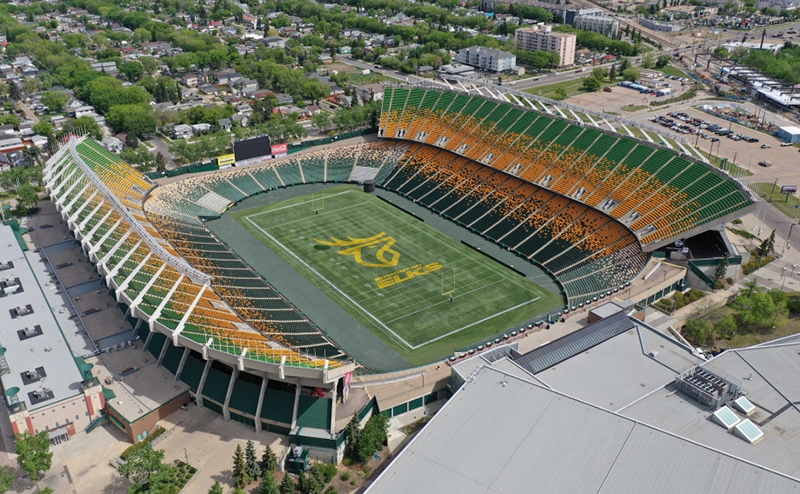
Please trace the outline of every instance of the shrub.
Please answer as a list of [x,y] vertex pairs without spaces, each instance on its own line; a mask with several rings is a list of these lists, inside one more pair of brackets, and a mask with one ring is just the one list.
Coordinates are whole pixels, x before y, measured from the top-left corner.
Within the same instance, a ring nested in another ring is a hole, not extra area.
[[733,285],[735,281],[732,277],[728,277],[724,280],[730,285]]
[[350,478],[350,474],[347,472],[345,472],[340,475],[340,479],[343,481],[348,481]]
[[736,224],[737,225],[742,224],[742,220],[740,219],[734,219],[732,222],[732,224]]

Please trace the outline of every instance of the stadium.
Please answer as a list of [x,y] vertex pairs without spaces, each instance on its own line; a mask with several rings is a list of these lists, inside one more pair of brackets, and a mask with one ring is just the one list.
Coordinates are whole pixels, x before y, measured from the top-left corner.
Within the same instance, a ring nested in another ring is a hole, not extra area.
[[[573,109],[502,91],[460,86],[456,89],[407,85],[386,88],[376,140],[353,144],[331,145],[278,157],[288,149],[252,151],[229,169],[157,185],[88,137],[72,138],[46,163],[45,184],[52,200],[122,308],[148,352],[166,369],[191,389],[198,404],[253,427],[290,435],[294,443],[340,452],[345,439],[344,424],[355,412],[363,417],[386,406],[372,398],[343,408],[355,375],[393,375],[484,349],[504,339],[612,298],[647,268],[653,250],[718,226],[754,209],[753,196],[731,176],[702,162],[680,143],[643,128],[639,139],[622,123],[615,129],[607,115],[600,121],[580,116]],[[420,405],[439,398],[435,392],[412,400]],[[377,186],[379,194],[364,194]]]

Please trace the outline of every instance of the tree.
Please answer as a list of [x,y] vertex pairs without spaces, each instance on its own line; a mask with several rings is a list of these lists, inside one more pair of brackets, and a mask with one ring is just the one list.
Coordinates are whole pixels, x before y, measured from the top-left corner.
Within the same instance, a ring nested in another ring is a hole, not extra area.
[[13,473],[10,472],[6,466],[0,466],[0,494],[4,494],[10,490],[13,486],[14,482],[16,479]]
[[242,449],[240,444],[238,444],[233,459],[233,476],[237,487],[242,488],[250,483],[252,480],[247,471],[245,458],[243,449]]
[[40,98],[41,102],[52,112],[62,112],[70,99],[70,95],[63,91],[46,91]]
[[112,106],[106,114],[106,119],[109,125],[113,128],[115,132],[123,132],[132,133],[141,138],[146,134],[155,132],[156,128],[156,121],[153,113],[150,107],[134,104],[129,105],[122,105]]
[[166,159],[162,153],[158,152],[156,155],[154,165],[156,169],[156,171],[161,172],[167,171],[166,170]]
[[774,250],[775,238],[775,230],[773,230],[770,236],[761,243],[758,254],[763,257],[768,255]]
[[9,97],[11,100],[18,101],[22,99],[22,94],[20,89],[18,85],[14,82],[10,82],[9,85]]
[[619,68],[619,73],[621,73],[630,68],[630,60],[627,58],[623,57]]
[[118,465],[118,472],[133,482],[136,489],[140,489],[149,483],[154,475],[164,470],[169,467],[163,463],[164,454],[164,450],[154,450],[148,443],[140,447],[133,450],[128,456],[125,463]]
[[267,470],[258,487],[257,494],[280,494],[280,490],[272,472]]
[[325,111],[320,111],[312,116],[312,122],[320,131],[324,131],[329,128],[330,128],[332,120],[332,115]]
[[219,481],[216,481],[209,490],[207,494],[224,494],[223,488]]
[[[25,183],[17,189],[17,204],[15,212],[17,216],[25,216],[38,201],[38,195],[34,186],[29,183]],[[52,458],[52,453],[50,453],[48,458]],[[49,462],[48,464],[48,470],[49,468]],[[49,438],[48,443],[49,445]]]
[[251,440],[248,440],[246,444],[245,453],[245,466],[248,476],[253,479],[261,478],[261,471],[255,449],[254,444]]
[[641,65],[644,68],[648,69],[652,68],[655,64],[653,55],[651,54],[647,54],[643,57]]
[[143,70],[146,75],[151,75],[155,73],[159,65],[159,61],[152,57],[142,57],[137,60],[141,65]]
[[695,343],[700,344],[706,343],[713,333],[713,327],[706,319],[688,319],[685,324],[683,331],[690,340]]
[[655,64],[656,68],[662,68],[667,66],[672,61],[672,57],[668,54],[664,54],[659,56]]
[[612,64],[612,65],[609,69],[608,74],[608,78],[610,82],[615,82],[616,77],[617,73],[616,68],[616,64]]
[[273,472],[277,470],[278,466],[278,460],[277,456],[268,444],[262,456],[260,465],[262,472]]
[[583,79],[582,87],[584,90],[592,92],[597,91],[601,88],[602,84],[597,78],[591,76]]
[[738,328],[736,320],[732,314],[728,314],[721,318],[714,326],[714,332],[717,334],[718,338],[724,339],[728,339],[732,337],[736,332]]
[[622,72],[622,78],[627,81],[634,82],[641,77],[641,73],[638,69],[630,68]]
[[133,43],[137,45],[150,42],[152,38],[151,32],[144,28],[138,28],[134,30],[133,39]]
[[592,77],[593,77],[602,83],[608,74],[606,70],[603,69],[598,67],[598,68],[593,69],[592,73]]
[[62,128],[58,135],[61,137],[72,134],[77,135],[88,135],[97,140],[101,140],[103,136],[103,132],[98,123],[91,117],[86,116],[67,121],[62,127]]
[[567,91],[562,87],[560,87],[556,89],[555,94],[555,99],[560,100],[566,99],[567,97]]
[[54,130],[52,126],[49,122],[44,121],[40,121],[32,126],[32,130],[33,130],[35,134],[43,136],[48,136],[54,134]]
[[23,157],[28,165],[35,166],[41,165],[41,151],[39,147],[31,145],[31,146],[25,148],[22,152]]
[[126,134],[125,144],[126,146],[132,148],[138,148],[138,147],[140,143],[138,139],[135,134],[131,133]]
[[715,270],[714,278],[717,282],[721,282],[721,280],[725,278],[729,264],[729,257],[726,251],[724,255],[722,260]]
[[358,457],[358,452],[361,435],[360,421],[357,414],[354,414],[348,425],[348,431],[346,449],[345,453],[352,461],[357,461]]
[[320,99],[327,97],[330,93],[330,87],[327,85],[317,80],[312,80],[302,85],[302,92],[308,99],[312,100],[313,104],[317,104]]
[[279,489],[281,494],[294,494],[296,489],[295,483],[291,476],[287,472],[284,476]]
[[133,82],[138,80],[143,76],[144,70],[141,64],[135,61],[134,61],[120,63],[118,68],[120,73],[122,73],[129,81]]

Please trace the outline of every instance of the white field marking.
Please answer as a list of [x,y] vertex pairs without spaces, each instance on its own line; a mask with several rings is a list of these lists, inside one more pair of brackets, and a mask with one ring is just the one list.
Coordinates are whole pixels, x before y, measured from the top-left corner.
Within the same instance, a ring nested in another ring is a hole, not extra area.
[[412,347],[410,348],[415,350],[421,347],[441,339],[452,335],[461,331],[494,318],[498,316],[539,300],[542,297],[538,297],[509,308],[505,310],[486,317],[480,320],[439,336],[428,341]]
[[[539,296],[459,328],[417,345],[412,345],[390,328],[384,322],[362,306],[335,284],[320,273],[292,251],[271,235],[263,228],[252,221],[251,217],[312,202],[310,200],[268,211],[264,211],[245,217],[251,224],[305,267],[312,272],[359,310],[391,334],[410,349],[414,350],[454,334],[541,299]],[[423,234],[440,243],[433,233],[422,230]],[[456,247],[445,242],[443,244],[455,252],[459,251]],[[440,302],[419,310],[413,313],[423,311],[445,302]],[[505,280],[499,280],[490,284],[478,288],[472,291],[479,290]],[[330,210],[329,213],[334,213],[353,206],[348,206],[335,210]],[[352,192],[348,190],[326,197],[331,197]],[[390,321],[390,323],[405,317],[412,313]],[[294,222],[307,220],[310,218],[302,218]],[[281,225],[274,225],[270,227],[283,226],[292,222]],[[488,268],[489,272],[495,271],[492,267]],[[365,295],[359,290],[358,295]],[[480,272],[487,268],[483,266]],[[363,202],[355,205],[363,205]]]
[[247,220],[264,235],[287,252],[291,256],[329,285],[337,292],[365,314],[368,317],[372,319],[387,331],[397,338],[401,342],[411,349],[415,349],[412,346],[379,319],[370,312],[365,309],[337,286],[308,264],[302,259],[267,232],[247,217]]
[[[409,313],[391,320],[387,321],[387,324],[394,322],[418,313],[429,309],[442,304],[449,303],[448,299],[443,301],[435,303],[423,308]],[[453,297],[454,300],[460,297],[463,297],[479,290],[485,289],[500,282],[504,280],[498,280],[498,281],[482,286],[461,294]]]
[[[289,221],[285,223],[270,225],[272,226],[266,227],[269,229],[284,227],[293,224],[301,222],[307,221],[312,218],[327,215],[362,205],[363,204],[352,204],[338,209],[330,210],[314,215],[310,215],[310,217],[300,218],[296,220]],[[248,219],[253,215],[247,217]],[[257,214],[263,214],[263,212]]]
[[[278,208],[265,211],[260,211],[262,212],[252,214],[247,216],[247,218],[253,217],[281,210],[290,208],[309,203],[313,201],[313,199],[311,200],[305,201],[298,203],[285,206]],[[348,190],[326,196],[324,197],[334,197],[339,195],[346,194],[353,192],[353,190]]]

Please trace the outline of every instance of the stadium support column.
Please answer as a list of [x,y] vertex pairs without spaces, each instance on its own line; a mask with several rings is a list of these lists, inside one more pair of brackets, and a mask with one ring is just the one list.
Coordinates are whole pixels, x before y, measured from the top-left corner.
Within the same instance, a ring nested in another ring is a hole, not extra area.
[[175,374],[174,381],[175,383],[179,380],[186,362],[189,355],[191,351],[189,347],[185,347],[184,351]]
[[198,387],[196,394],[196,400],[198,407],[203,407],[203,399],[202,395],[203,389],[209,372],[210,366],[211,368],[212,359],[207,359]]
[[171,342],[168,337],[166,338],[161,350],[161,351],[158,357],[157,364],[156,362],[157,367],[162,365],[163,361],[164,358],[170,346]]
[[137,322],[133,329],[131,336],[131,339],[134,339],[143,321],[140,317],[138,320],[137,318]]
[[332,389],[333,393],[333,399],[329,401],[331,405],[330,422],[329,426],[331,434],[336,434],[336,428],[335,426],[336,422],[336,413],[337,393],[338,385],[340,378],[334,381]]
[[229,404],[235,384],[237,377],[238,379],[239,371],[238,367],[233,367],[233,372],[232,372],[222,409],[223,413],[223,417],[226,422],[230,420]]
[[298,413],[300,396],[301,386],[298,381],[296,384],[295,398],[294,401],[292,417],[290,428],[291,430],[295,430],[297,418]]
[[255,423],[255,429],[257,433],[261,431],[262,427],[261,418],[261,413],[263,406],[263,402],[269,379],[266,374],[262,376],[262,383],[254,419]]
[[150,343],[151,343],[154,332],[151,328],[148,334],[143,345],[142,350],[144,352],[146,352],[149,347]]

